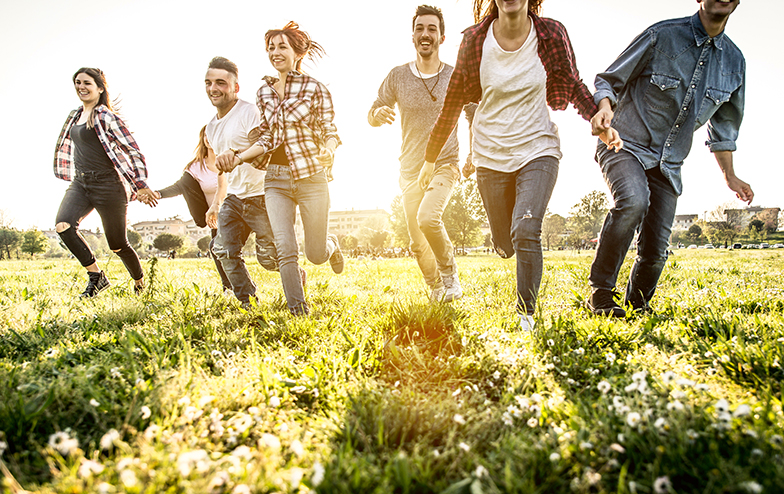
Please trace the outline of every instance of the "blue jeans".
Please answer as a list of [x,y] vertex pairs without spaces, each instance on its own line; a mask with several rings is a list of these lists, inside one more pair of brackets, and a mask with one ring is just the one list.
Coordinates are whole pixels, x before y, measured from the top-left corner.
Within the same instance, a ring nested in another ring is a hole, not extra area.
[[223,202],[218,215],[218,234],[213,243],[213,252],[220,262],[231,284],[235,296],[243,303],[248,302],[251,296],[256,294],[256,286],[252,281],[246,267],[242,254],[242,250],[251,232],[256,232],[256,256],[260,265],[270,272],[278,269],[277,255],[263,195],[241,199],[230,193]]
[[607,214],[600,235],[596,255],[591,267],[589,282],[593,289],[615,289],[620,269],[636,232],[640,231],[637,242],[637,254],[626,289],[626,301],[639,310],[645,308],[654,294],[658,280],[667,260],[667,252],[678,196],[670,183],[663,175],[659,167],[645,170],[635,156],[625,150],[615,153],[604,149],[597,154],[604,177],[613,195],[614,206]]
[[330,201],[327,179],[324,170],[301,180],[294,180],[289,165],[268,165],[265,180],[265,192],[269,217],[279,258],[281,278],[288,307],[291,313],[296,315],[309,313],[309,308],[305,298],[298,263],[298,244],[295,232],[296,210],[299,207],[304,232],[305,254],[308,260],[317,265],[325,263],[334,251],[335,247],[331,242],[327,243],[328,218]]
[[541,232],[542,222],[557,179],[559,161],[553,157],[546,156],[535,159],[522,168],[512,173],[505,173],[483,168],[477,168],[477,178],[478,186],[487,215],[496,252],[503,258],[508,258],[515,254],[517,259],[517,311],[522,314],[533,315],[543,270],[543,259],[541,247]]

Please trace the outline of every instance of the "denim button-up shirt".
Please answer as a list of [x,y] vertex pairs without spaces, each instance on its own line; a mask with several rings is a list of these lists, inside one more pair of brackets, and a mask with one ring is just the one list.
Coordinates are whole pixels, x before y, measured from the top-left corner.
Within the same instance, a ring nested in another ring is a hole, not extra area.
[[[669,180],[677,194],[681,194],[682,186],[680,169],[691,148],[693,132],[708,123],[708,145],[711,151],[734,151],[744,109],[745,60],[740,50],[723,32],[714,38],[710,38],[697,15],[690,17],[664,21],[653,25],[635,39],[631,44],[607,70],[596,77],[594,99],[597,104],[604,98],[608,98],[615,111],[612,124],[619,132],[624,142],[624,148],[637,157],[646,170],[660,166],[663,174]],[[599,142],[599,153],[606,146]]]

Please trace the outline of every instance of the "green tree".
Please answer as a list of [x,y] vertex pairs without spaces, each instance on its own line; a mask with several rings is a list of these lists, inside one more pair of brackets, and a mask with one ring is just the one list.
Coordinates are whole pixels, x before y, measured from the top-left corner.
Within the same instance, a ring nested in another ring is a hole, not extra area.
[[583,242],[596,238],[601,229],[605,217],[609,209],[609,203],[605,193],[598,191],[592,191],[581,199],[578,203],[573,206],[568,221],[569,227],[572,232],[571,236]]
[[168,252],[168,251],[180,249],[184,243],[184,239],[181,237],[173,234],[167,233],[162,233],[155,238],[153,242],[153,247],[161,251]]
[[475,179],[468,179],[455,186],[453,193],[444,211],[443,220],[446,230],[452,242],[463,249],[481,244],[482,240],[481,225],[487,221],[485,212]]
[[690,226],[686,235],[688,239],[695,242],[699,240],[703,233],[702,229],[699,225],[695,223]]
[[143,241],[142,237],[139,233],[132,229],[127,229],[127,236],[129,243],[133,249],[138,251],[141,246]]
[[390,239],[390,234],[389,229],[390,225],[388,219],[383,216],[373,216],[366,219],[362,225],[359,232],[360,240],[369,246],[376,248],[384,248]]
[[205,252],[209,251],[209,246],[212,239],[211,235],[207,235],[205,236],[200,238],[197,242],[197,247],[200,251]]
[[20,249],[22,252],[29,253],[33,259],[36,254],[46,252],[49,246],[49,243],[47,238],[40,230],[32,229],[24,232]]
[[551,243],[560,238],[564,231],[566,226],[566,219],[559,215],[550,213],[548,209],[545,215],[542,225],[542,237],[545,241],[546,246],[549,251],[551,247]]
[[407,226],[402,200],[402,195],[397,195],[393,200],[390,207],[391,211],[389,219],[390,224],[393,234],[393,244],[398,247],[407,248],[410,244],[410,238]]
[[0,228],[0,259],[2,259],[4,252],[7,259],[11,259],[11,251],[16,248],[22,239],[22,235],[18,230],[8,227]]
[[341,248],[348,252],[352,251],[357,248],[359,244],[359,240],[354,236],[350,234],[346,234],[341,239]]

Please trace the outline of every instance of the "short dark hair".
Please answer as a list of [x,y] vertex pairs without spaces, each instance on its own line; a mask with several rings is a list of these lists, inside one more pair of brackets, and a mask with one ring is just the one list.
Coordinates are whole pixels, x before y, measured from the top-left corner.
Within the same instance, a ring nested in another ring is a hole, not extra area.
[[235,82],[238,81],[238,68],[236,64],[224,57],[216,56],[211,60],[209,64],[208,69],[221,69],[225,70],[231,74],[235,77]]
[[440,34],[443,35],[445,34],[445,25],[443,15],[441,9],[437,7],[426,5],[419,5],[417,9],[412,21],[412,30],[414,30],[416,26],[416,21],[417,17],[427,15],[434,15],[438,17],[440,26]]

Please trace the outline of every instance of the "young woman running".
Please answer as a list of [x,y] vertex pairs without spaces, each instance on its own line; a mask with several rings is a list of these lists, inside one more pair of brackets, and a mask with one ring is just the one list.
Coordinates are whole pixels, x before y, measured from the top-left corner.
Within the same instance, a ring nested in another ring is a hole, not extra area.
[[56,230],[65,245],[88,271],[89,281],[81,297],[94,297],[110,285],[105,273],[98,268],[95,257],[84,239],[78,232],[79,223],[94,209],[99,212],[109,248],[119,256],[134,281],[134,289],[137,294],[143,290],[143,271],[137,254],[129,244],[126,233],[127,204],[140,192],[148,193],[146,164],[135,140],[119,116],[115,114],[108,94],[105,76],[99,68],[80,68],[73,77],[73,83],[82,106],[69,114],[57,142],[54,164],[55,177],[72,182],[65,194],[56,217]]
[[[227,189],[227,179],[225,174],[220,174],[215,164],[215,153],[205,137],[206,126],[199,131],[199,142],[195,150],[194,158],[185,166],[183,175],[178,181],[171,185],[158,191],[140,192],[139,199],[152,206],[157,205],[157,200],[182,195],[186,202],[190,213],[196,225],[201,228],[209,226],[212,238],[216,238],[218,212]],[[221,279],[223,290],[232,290],[231,284],[223,269],[219,260],[212,254],[212,242],[210,248],[210,254],[214,261]]]
[[257,102],[261,115],[261,137],[257,143],[243,152],[228,152],[218,157],[218,167],[224,171],[262,155],[266,155],[262,162],[266,166],[265,189],[267,210],[274,235],[281,277],[288,308],[293,315],[309,314],[309,307],[305,298],[298,265],[298,246],[294,227],[298,205],[304,229],[306,258],[314,264],[322,264],[329,260],[334,273],[342,273],[344,261],[336,235],[328,234],[329,188],[335,148],[341,143],[333,120],[334,114],[331,96],[325,85],[300,71],[302,59],[307,56],[312,59],[323,54],[323,49],[293,22],[289,22],[283,29],[268,31],[264,36],[269,59],[278,77],[267,76],[257,94]]
[[[517,310],[522,331],[532,330],[534,324],[533,315],[542,274],[541,225],[556,179],[561,156],[559,136],[547,109],[562,110],[572,103],[587,121],[598,111],[591,94],[579,77],[571,44],[564,26],[555,20],[539,17],[542,0],[474,0],[475,25],[465,31],[441,114],[431,134],[426,153],[426,161],[420,174],[420,185],[424,188],[431,179],[433,166],[464,105],[470,102],[479,103],[472,124],[473,163],[477,170],[478,187],[487,213],[495,249],[502,258],[517,257]],[[611,128],[601,136],[606,145],[618,148],[622,145],[616,131]]]

